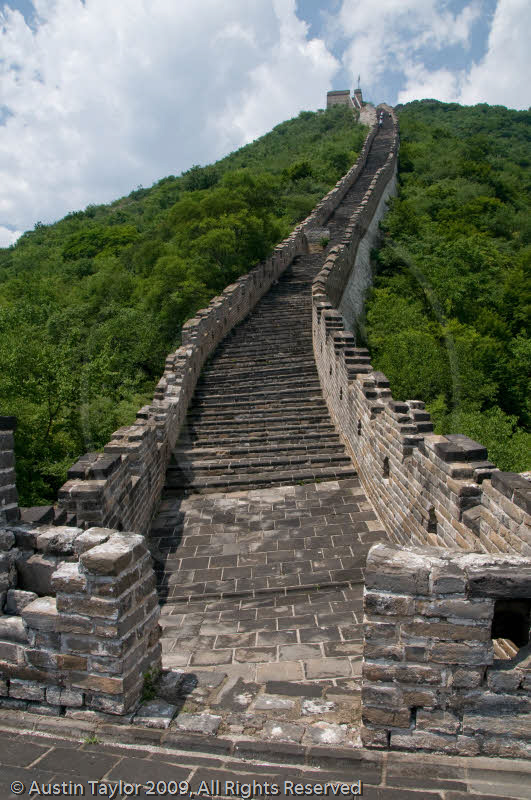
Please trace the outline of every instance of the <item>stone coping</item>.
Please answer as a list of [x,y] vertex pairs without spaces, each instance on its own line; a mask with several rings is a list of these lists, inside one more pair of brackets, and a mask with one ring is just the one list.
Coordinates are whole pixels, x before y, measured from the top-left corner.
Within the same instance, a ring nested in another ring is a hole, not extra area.
[[517,772],[529,777],[531,786],[531,762],[525,760],[482,757],[465,757],[423,753],[407,753],[371,750],[362,747],[343,748],[334,746],[289,744],[285,742],[265,742],[261,739],[239,736],[227,736],[219,737],[215,735],[152,729],[103,721],[90,721],[34,715],[30,717],[22,712],[0,709],[0,730],[5,733],[30,734],[45,738],[51,736],[70,741],[95,737],[103,744],[113,744],[149,748],[158,752],[192,752],[227,756],[247,760],[255,758],[273,763],[315,766],[326,768],[343,767],[352,768],[359,763],[378,765],[393,763],[425,765],[427,771],[432,767],[454,767],[477,771],[488,771],[498,775]]
[[[272,778],[274,783],[282,785],[283,779],[304,782],[349,783],[360,780],[363,786],[363,795],[380,800],[419,798],[462,800],[469,798],[526,800],[531,791],[531,763],[493,758],[469,758],[411,753],[394,753],[322,746],[304,747],[282,743],[266,743],[242,737],[222,738],[213,736],[135,728],[125,725],[97,725],[79,721],[42,717],[29,720],[20,712],[0,711],[0,730],[16,749],[21,766],[27,763],[26,750],[35,757],[43,755],[42,746],[49,748],[45,755],[49,769],[61,764],[66,751],[74,763],[79,758],[86,768],[88,758],[92,778],[99,777],[112,782],[121,770],[125,780],[131,779],[132,772],[142,783],[156,776],[164,777],[164,766],[173,778],[178,764],[181,773],[188,764],[197,781],[214,777],[247,782],[253,777],[259,784]],[[4,768],[14,779],[29,776],[30,769]],[[102,778],[113,765],[110,779]],[[37,758],[34,769],[38,771],[42,761]]]

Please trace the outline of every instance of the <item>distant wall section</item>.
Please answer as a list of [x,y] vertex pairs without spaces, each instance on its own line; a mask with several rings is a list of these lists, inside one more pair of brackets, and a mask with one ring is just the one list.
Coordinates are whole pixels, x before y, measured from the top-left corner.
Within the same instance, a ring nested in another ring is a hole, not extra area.
[[350,90],[336,90],[327,92],[327,110],[333,106],[338,105],[345,105],[352,109],[356,108],[350,94]]

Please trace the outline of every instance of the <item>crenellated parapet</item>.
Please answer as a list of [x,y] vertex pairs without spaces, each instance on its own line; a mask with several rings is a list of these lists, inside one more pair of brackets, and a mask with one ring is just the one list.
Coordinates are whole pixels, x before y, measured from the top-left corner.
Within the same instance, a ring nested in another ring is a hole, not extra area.
[[18,495],[16,488],[15,459],[14,452],[14,433],[16,429],[16,418],[11,416],[0,416],[0,524],[7,522],[13,522],[19,518]]
[[[497,553],[514,553],[531,556],[530,508],[531,504],[531,484],[520,475],[501,472],[489,461],[485,447],[460,434],[442,436],[434,434],[430,417],[420,400],[398,402],[393,399],[386,376],[372,368],[368,350],[355,347],[355,336],[347,330],[342,316],[335,306],[349,263],[353,265],[355,249],[344,244],[337,250],[327,269],[319,274],[314,284],[313,309],[314,349],[325,397],[334,420],[348,445],[365,488],[392,539],[401,544],[429,545]],[[350,225],[355,240],[356,229]]]
[[137,710],[140,704],[145,674],[161,669],[159,610],[154,570],[144,536],[96,527],[85,530],[76,527],[31,525],[19,523],[0,528],[0,562],[9,569],[2,575],[4,590],[0,596],[0,703],[1,707],[58,715],[74,710],[97,711],[120,715]]
[[[365,746],[409,751],[433,750],[455,755],[472,756],[477,755],[531,758],[531,653],[528,645],[531,603],[531,560],[521,556],[468,554],[443,549],[402,547],[380,544],[373,547],[368,555],[364,599],[364,620],[365,638],[363,672],[361,737]],[[514,643],[521,647],[516,656],[504,651]],[[511,638],[510,646],[503,637]]]

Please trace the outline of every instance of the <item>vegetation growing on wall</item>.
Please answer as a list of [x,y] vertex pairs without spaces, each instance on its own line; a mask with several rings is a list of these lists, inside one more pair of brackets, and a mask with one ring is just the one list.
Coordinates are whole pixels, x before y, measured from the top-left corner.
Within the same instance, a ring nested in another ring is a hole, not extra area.
[[17,475],[21,506],[53,501],[71,463],[84,452],[101,448],[115,429],[132,421],[138,408],[151,397],[168,352],[178,346],[181,325],[233,280],[266,257],[355,161],[366,134],[366,128],[352,125],[352,111],[336,106],[325,113],[304,112],[216,164],[202,168],[197,165],[179,177],[168,176],[149,189],[140,188],[110,205],[94,206],[70,214],[52,226],[37,225],[10,248],[0,250],[0,412],[18,416],[19,424],[16,439]]
[[529,337],[531,242],[531,113],[484,105],[465,107],[431,101],[409,103],[399,111],[401,142],[399,169],[400,191],[383,223],[386,240],[377,255],[379,272],[367,309],[367,339],[375,368],[385,371],[396,399],[425,399],[439,433],[461,432],[486,445],[491,459],[503,470],[522,471],[531,467],[530,402],[531,345]]

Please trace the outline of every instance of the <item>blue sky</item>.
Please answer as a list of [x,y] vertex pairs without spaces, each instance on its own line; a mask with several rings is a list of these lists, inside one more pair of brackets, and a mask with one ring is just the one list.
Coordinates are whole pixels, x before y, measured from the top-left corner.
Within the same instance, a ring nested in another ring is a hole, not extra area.
[[9,244],[38,221],[47,223],[91,203],[109,202],[141,184],[147,186],[169,174],[178,174],[195,163],[210,163],[303,110],[324,107],[328,89],[354,88],[359,73],[365,98],[394,104],[427,97],[470,104],[485,102],[517,108],[529,108],[531,4],[528,0],[196,0],[192,3],[153,0],[0,0],[0,247]]

